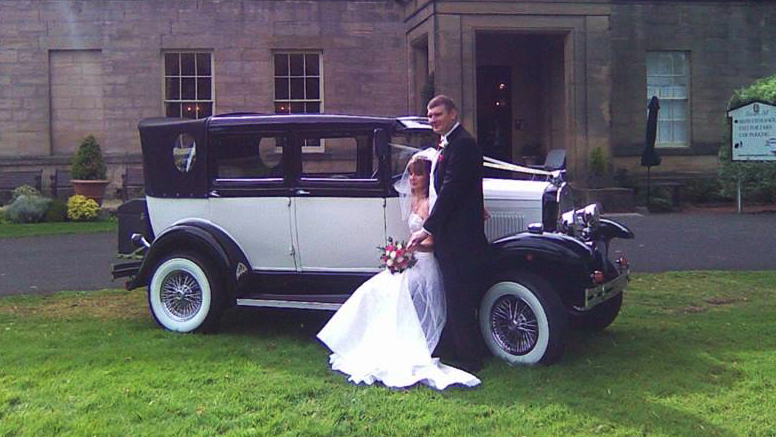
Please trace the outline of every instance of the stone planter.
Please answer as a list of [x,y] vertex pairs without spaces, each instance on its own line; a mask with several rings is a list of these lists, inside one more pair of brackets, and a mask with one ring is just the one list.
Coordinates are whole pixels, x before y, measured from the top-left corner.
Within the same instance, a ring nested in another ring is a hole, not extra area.
[[107,185],[109,184],[109,180],[82,180],[72,179],[70,181],[75,193],[92,199],[96,201],[98,205],[101,205],[103,200]]

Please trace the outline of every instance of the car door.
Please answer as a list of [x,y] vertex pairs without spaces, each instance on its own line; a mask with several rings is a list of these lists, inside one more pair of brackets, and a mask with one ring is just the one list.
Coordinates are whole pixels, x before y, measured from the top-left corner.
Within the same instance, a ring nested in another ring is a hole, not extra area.
[[374,132],[366,128],[362,130],[302,132],[295,135],[295,143],[302,148],[297,168],[293,202],[296,227],[297,262],[301,270],[307,272],[379,272],[379,260],[377,247],[385,244],[385,195],[377,174],[377,160],[374,153]]
[[292,202],[286,170],[288,134],[284,131],[266,131],[238,132],[233,130],[227,133],[213,133],[211,137],[211,167],[210,174],[214,175],[209,198],[211,220],[226,231],[243,250],[253,270],[274,271],[297,271],[292,235]]

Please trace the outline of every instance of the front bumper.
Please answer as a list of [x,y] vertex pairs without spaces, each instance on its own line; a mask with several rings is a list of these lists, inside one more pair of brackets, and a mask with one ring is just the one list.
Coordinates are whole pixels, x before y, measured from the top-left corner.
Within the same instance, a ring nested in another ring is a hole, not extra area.
[[618,277],[604,284],[589,288],[585,290],[585,300],[583,310],[589,310],[607,300],[623,292],[629,281],[629,270],[626,268]]

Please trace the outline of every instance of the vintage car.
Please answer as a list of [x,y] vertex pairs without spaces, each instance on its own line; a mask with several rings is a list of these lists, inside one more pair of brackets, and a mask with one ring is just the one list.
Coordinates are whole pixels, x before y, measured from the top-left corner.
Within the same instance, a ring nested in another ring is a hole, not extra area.
[[[398,194],[392,186],[413,153],[437,140],[424,119],[325,115],[269,115],[234,113],[193,120],[163,118],[145,119],[139,125],[145,180],[145,198],[130,200],[119,207],[119,252],[137,259],[113,265],[113,278],[128,277],[127,289],[147,286],[150,311],[158,324],[168,330],[185,332],[213,330],[227,307],[242,306],[336,310],[360,284],[380,270],[377,247],[385,245],[388,238],[408,239],[409,229],[401,217]],[[488,288],[483,290],[478,315],[483,338],[493,354],[511,363],[550,363],[562,355],[564,335],[569,327],[597,330],[607,327],[618,315],[629,270],[625,259],[611,260],[607,249],[611,238],[633,238],[630,229],[601,217],[595,204],[574,211],[569,186],[555,173],[528,180],[485,178],[483,186],[488,217],[484,224],[492,249]],[[503,162],[495,167],[513,169]]]

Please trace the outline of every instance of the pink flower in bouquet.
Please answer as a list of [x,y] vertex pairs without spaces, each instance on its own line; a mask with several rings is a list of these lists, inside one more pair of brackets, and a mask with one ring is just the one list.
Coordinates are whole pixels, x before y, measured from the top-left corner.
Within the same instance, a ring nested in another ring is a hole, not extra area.
[[409,251],[405,242],[396,242],[391,238],[389,236],[387,246],[377,248],[382,252],[380,257],[383,267],[387,268],[392,273],[400,273],[413,266],[416,262],[414,255],[411,251]]

